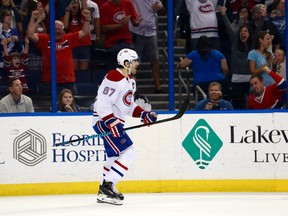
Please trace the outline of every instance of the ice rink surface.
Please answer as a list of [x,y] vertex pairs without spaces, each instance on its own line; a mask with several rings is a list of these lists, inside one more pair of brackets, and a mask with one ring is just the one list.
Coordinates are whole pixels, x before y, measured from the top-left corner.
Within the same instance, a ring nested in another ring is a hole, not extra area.
[[145,194],[125,194],[124,204],[120,206],[96,203],[96,195],[58,195],[36,196],[22,196],[0,197],[0,215],[7,216],[102,216],[106,215],[125,216],[181,216],[185,215],[194,216],[288,216],[288,193],[147,193]]

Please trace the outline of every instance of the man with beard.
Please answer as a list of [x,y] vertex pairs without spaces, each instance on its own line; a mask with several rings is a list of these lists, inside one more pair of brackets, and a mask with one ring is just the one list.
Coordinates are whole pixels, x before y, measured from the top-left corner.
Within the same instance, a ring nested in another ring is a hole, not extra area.
[[265,66],[262,70],[274,79],[275,83],[272,84],[268,86],[266,86],[265,87],[263,78],[260,74],[252,75],[250,79],[250,83],[253,90],[253,93],[249,96],[248,105],[249,109],[278,109],[283,107],[283,98],[286,88],[287,83],[286,82],[281,76],[272,71],[269,67]]
[[[75,82],[76,81],[75,77],[72,52],[73,48],[81,46],[85,40],[80,40],[89,33],[90,23],[90,11],[86,9],[82,9],[82,14],[85,20],[81,31],[65,34],[64,29],[64,25],[61,21],[57,20],[55,21],[56,57],[56,72],[57,92],[61,91],[61,89],[66,88],[70,89],[74,94],[77,93]],[[50,52],[50,35],[48,34],[35,33],[35,29],[43,17],[39,16],[39,11],[33,11],[31,17],[28,27],[27,33],[27,37],[36,44],[36,47],[40,49],[42,53],[42,62],[43,66],[42,81],[45,87],[42,93],[50,95],[51,91],[51,75]]]

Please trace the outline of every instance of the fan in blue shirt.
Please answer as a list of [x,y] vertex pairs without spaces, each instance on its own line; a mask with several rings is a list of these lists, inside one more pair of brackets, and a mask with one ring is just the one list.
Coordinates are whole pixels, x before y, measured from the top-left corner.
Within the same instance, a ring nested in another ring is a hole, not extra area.
[[195,109],[196,110],[233,110],[233,108],[232,104],[228,101],[222,99],[222,87],[220,83],[216,82],[211,82],[208,88],[208,98],[200,101],[196,104]]

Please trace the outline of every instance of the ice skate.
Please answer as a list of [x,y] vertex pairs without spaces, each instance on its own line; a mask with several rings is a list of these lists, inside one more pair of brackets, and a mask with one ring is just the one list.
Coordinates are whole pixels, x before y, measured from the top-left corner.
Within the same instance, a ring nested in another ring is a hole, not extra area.
[[123,205],[123,201],[117,198],[114,198],[104,194],[100,192],[99,191],[97,199],[97,203],[105,203],[115,205]]
[[98,204],[99,203],[106,203],[116,205],[122,205],[123,203],[124,198],[123,194],[119,193],[115,187],[112,182],[109,182],[103,181],[103,184],[99,186],[99,191],[97,199]]
[[112,184],[112,188],[113,192],[117,194],[117,195],[120,200],[124,200],[124,195],[118,191],[114,184]]

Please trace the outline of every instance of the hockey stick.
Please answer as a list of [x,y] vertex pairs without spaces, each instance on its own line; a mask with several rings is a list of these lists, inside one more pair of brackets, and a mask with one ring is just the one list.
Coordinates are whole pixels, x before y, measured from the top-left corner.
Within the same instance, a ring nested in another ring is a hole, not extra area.
[[[163,119],[152,123],[146,124],[142,124],[133,126],[126,128],[124,128],[124,131],[126,131],[143,127],[153,125],[171,121],[176,120],[182,117],[186,110],[189,105],[189,95],[185,98],[177,114],[174,116],[170,118]],[[104,133],[100,134],[97,134],[81,138],[67,141],[65,141],[61,143],[56,143],[52,146],[64,146],[67,144],[84,140],[85,141],[89,139],[106,136],[111,134],[110,130],[109,132]]]

